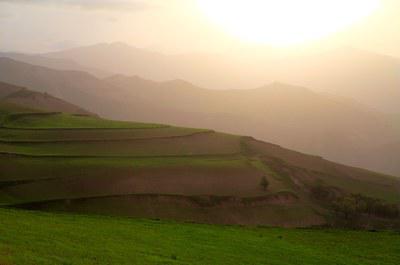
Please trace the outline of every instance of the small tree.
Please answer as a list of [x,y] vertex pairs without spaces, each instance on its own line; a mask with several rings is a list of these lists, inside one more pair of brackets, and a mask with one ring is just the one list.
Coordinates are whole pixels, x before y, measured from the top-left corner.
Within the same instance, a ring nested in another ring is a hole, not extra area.
[[261,178],[260,185],[262,187],[264,191],[266,191],[269,185],[269,181],[267,180],[266,176],[264,176]]

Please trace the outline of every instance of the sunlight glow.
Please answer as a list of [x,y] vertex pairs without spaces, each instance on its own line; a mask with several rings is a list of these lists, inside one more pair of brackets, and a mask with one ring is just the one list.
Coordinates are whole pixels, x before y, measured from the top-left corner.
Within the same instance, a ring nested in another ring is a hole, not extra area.
[[369,15],[378,8],[380,4],[380,0],[197,0],[199,7],[211,21],[218,25],[231,34],[236,36],[245,41],[260,43],[266,43],[277,46],[284,46],[302,43],[322,38],[345,28],[353,24]]

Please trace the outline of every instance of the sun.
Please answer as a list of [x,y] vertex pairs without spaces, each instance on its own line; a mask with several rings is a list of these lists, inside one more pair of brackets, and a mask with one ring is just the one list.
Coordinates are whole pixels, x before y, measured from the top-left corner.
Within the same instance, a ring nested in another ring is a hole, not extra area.
[[343,29],[355,23],[373,13],[380,6],[380,0],[197,0],[198,6],[209,19],[229,33],[236,36],[245,41],[260,43],[265,43],[277,46],[283,46],[297,44],[316,40],[327,36]]

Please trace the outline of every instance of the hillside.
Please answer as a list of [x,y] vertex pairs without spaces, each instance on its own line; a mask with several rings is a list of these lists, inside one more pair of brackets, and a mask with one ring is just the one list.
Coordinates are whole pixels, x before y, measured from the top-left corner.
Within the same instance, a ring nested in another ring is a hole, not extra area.
[[45,111],[56,112],[62,112],[75,114],[88,115],[93,115],[93,114],[75,105],[66,102],[58,98],[52,96],[46,93],[42,93],[29,90],[23,87],[20,87],[1,82],[0,83],[0,104],[4,104],[15,105],[29,109],[33,109]]
[[400,235],[395,232],[379,232],[375,233],[343,230],[325,230],[262,228],[250,228],[203,225],[152,220],[138,220],[92,216],[54,214],[0,209],[0,226],[4,227],[0,241],[0,264],[22,265],[41,264],[45,265],[58,264],[165,264],[199,265],[208,264],[233,265],[244,264],[262,265],[266,264],[277,265],[297,264],[320,265],[351,265],[355,264],[374,265],[397,265],[400,258]]
[[[335,189],[334,200],[357,193],[389,203],[399,203],[400,179],[333,163],[318,157],[306,155],[246,137],[224,134],[208,130],[183,128],[164,125],[113,121],[92,117],[47,112],[13,113],[5,113],[0,131],[0,205],[34,209],[153,218],[159,218],[222,224],[257,224],[294,227],[324,224],[331,219],[331,208],[320,199],[316,200],[313,190],[318,187],[325,189],[326,195],[331,196],[330,190]],[[270,185],[265,191],[259,184],[264,176]],[[395,221],[389,221],[390,226],[396,225]]]
[[277,83],[255,89],[241,90],[210,90],[197,87],[185,81],[179,80],[160,82],[151,81],[137,77],[115,76],[104,79],[99,79],[85,73],[70,71],[59,71],[23,63],[7,59],[0,59],[0,80],[54,95],[79,106],[83,106],[90,111],[107,118],[171,124],[182,126],[207,128],[225,132],[252,136],[262,140],[276,143],[291,149],[318,155],[334,161],[400,176],[400,172],[392,167],[387,167],[386,162],[382,157],[376,157],[373,164],[365,162],[364,155],[372,149],[378,146],[384,147],[399,140],[399,131],[393,127],[392,116],[388,116],[352,101],[315,92],[306,88]]
[[118,108],[125,107],[116,98],[120,99],[123,97],[118,94],[118,90],[114,90],[112,86],[103,82],[95,77],[85,72],[73,71],[60,71],[35,65],[24,63],[7,58],[0,58],[0,81],[18,86],[25,87],[35,91],[49,94],[61,99],[79,106],[83,106],[89,111],[103,116],[107,113],[118,113]]

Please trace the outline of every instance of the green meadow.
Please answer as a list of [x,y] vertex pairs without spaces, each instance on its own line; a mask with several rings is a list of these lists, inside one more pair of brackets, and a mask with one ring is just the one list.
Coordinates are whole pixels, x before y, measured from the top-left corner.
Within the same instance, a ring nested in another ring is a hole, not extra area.
[[61,264],[79,264],[83,265],[94,264],[187,264],[249,265],[285,265],[289,264],[310,265],[400,265],[400,232],[374,232],[320,229],[290,229],[209,225],[153,220],[47,213],[4,209],[0,209],[0,264],[8,265]]

